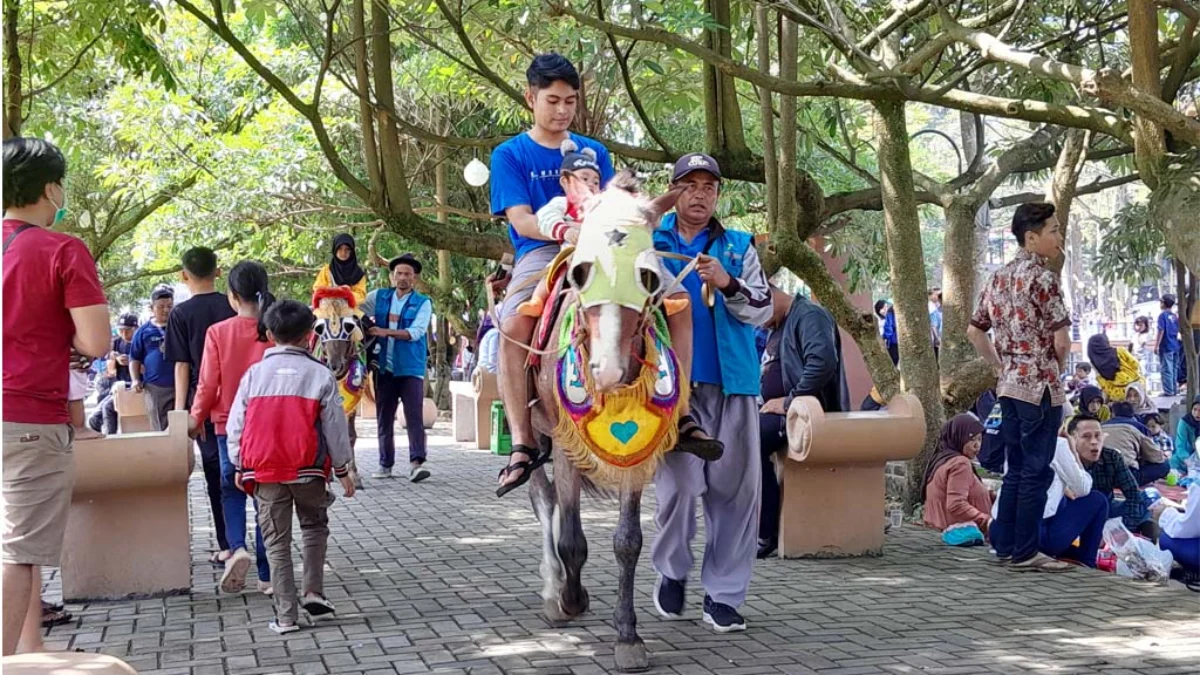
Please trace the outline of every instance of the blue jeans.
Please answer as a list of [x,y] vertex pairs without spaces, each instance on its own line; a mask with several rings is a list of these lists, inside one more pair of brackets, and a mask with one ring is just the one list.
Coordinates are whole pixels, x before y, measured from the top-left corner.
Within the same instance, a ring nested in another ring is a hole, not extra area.
[[1172,552],[1174,559],[1186,569],[1192,572],[1200,572],[1200,538],[1174,539],[1164,533],[1160,533],[1159,540],[1159,548]]
[[992,540],[998,556],[1011,557],[1014,562],[1021,562],[1038,554],[1042,518],[1048,490],[1054,475],[1050,462],[1054,455],[1057,433],[1062,417],[1062,407],[1051,405],[1050,393],[1047,388],[1039,406],[1007,397],[999,398],[1002,409],[1001,436],[1005,446],[1005,454],[1008,467],[1004,477],[996,518],[1002,529]]
[[[217,435],[221,476],[221,499],[226,535],[231,551],[246,548],[246,503],[248,496],[236,487],[235,480],[235,466],[230,462],[226,435]],[[259,581],[270,581],[270,570],[260,527],[256,527],[256,563]],[[257,514],[257,502],[254,508]]]
[[1178,394],[1179,357],[1180,351],[1165,351],[1158,353],[1160,365],[1160,374],[1162,382],[1162,387],[1164,395],[1169,396],[1174,396]]
[[1139,487],[1144,487],[1166,477],[1170,471],[1170,467],[1169,462],[1153,463],[1142,461],[1137,469],[1130,469]]
[[[1097,555],[1109,509],[1108,499],[1097,490],[1074,500],[1063,498],[1054,516],[1042,521],[1040,550],[1053,557],[1074,559],[1089,567],[1095,567]],[[1072,546],[1076,537],[1081,541],[1078,547]]]

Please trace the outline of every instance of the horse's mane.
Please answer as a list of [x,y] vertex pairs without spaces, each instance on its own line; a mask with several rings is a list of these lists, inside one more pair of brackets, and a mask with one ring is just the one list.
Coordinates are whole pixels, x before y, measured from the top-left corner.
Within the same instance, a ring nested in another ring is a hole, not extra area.
[[351,289],[347,285],[318,288],[313,294],[312,303],[314,313],[318,318],[329,319],[352,315],[356,304],[356,299]]
[[585,205],[583,226],[599,221],[606,225],[639,225],[652,228],[656,225],[658,216],[654,212],[651,204],[641,192],[643,182],[632,169],[624,169],[615,175],[603,192],[589,199]]

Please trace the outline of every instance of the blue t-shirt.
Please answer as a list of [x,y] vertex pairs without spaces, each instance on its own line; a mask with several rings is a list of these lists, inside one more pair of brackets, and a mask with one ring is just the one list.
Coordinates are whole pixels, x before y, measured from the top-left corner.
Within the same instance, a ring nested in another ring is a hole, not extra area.
[[[490,198],[492,214],[503,218],[506,209],[527,204],[535,213],[553,198],[564,194],[559,182],[563,156],[559,148],[547,148],[537,143],[526,133],[521,133],[496,147],[491,154],[491,183]],[[570,137],[580,148],[589,147],[595,150],[601,171],[601,186],[606,185],[614,173],[608,151],[598,142],[571,132]],[[555,243],[522,236],[509,224],[509,235],[515,250],[515,259],[519,260],[526,252]]]
[[1179,324],[1178,317],[1173,313],[1169,311],[1163,311],[1160,315],[1157,322],[1157,329],[1162,336],[1159,348],[1160,353],[1171,353],[1180,351],[1182,347],[1179,337]]
[[[691,382],[723,385],[719,361],[715,323],[712,310],[701,301],[701,290],[703,283],[696,271],[692,271],[682,282],[691,299],[693,346],[693,354]],[[703,252],[709,238],[709,230],[704,229],[690,242],[685,241],[675,229],[670,232],[678,241],[678,253],[692,258]]]
[[156,325],[152,321],[148,321],[137,329],[133,337],[130,352],[131,359],[141,362],[143,366],[143,382],[164,387],[172,387],[174,383],[174,363],[166,361],[163,346],[165,335],[165,330]]

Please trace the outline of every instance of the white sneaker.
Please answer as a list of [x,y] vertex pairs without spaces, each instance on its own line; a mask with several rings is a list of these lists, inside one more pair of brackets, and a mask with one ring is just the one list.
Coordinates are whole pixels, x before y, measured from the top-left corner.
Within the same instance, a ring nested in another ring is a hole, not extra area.
[[282,635],[294,632],[300,630],[300,626],[295,623],[283,623],[278,620],[273,620],[269,622],[269,629],[278,634]]
[[251,561],[251,557],[245,548],[239,548],[225,561],[225,568],[219,584],[220,591],[227,594],[237,594],[244,590],[246,577]]
[[372,474],[372,478],[377,479],[387,479],[392,477],[392,468],[381,468]]
[[424,465],[420,465],[412,468],[409,475],[410,482],[414,483],[418,483],[428,478],[431,474],[429,470],[424,467]]

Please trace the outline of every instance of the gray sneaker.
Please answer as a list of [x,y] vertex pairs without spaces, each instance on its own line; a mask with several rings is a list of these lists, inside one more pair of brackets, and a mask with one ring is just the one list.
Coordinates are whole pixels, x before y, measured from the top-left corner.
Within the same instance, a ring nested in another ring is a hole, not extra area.
[[410,482],[417,483],[426,479],[431,475],[429,470],[422,465],[420,465],[412,468],[409,475]]
[[392,467],[385,468],[381,467],[381,468],[372,474],[372,478],[377,479],[387,479],[392,477]]

